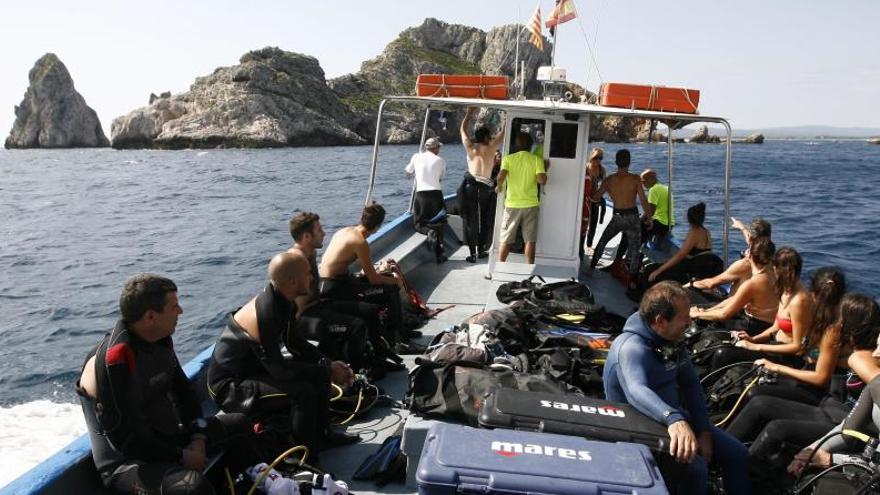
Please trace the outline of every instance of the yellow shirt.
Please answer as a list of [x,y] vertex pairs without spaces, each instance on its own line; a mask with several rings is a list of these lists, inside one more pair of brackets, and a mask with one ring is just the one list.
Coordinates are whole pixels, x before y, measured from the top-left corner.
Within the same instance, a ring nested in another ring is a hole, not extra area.
[[506,170],[508,175],[506,179],[507,189],[505,200],[505,207],[512,208],[527,208],[539,206],[537,175],[545,173],[544,161],[528,151],[521,151],[504,157],[502,161],[501,170]]
[[[674,214],[668,213],[667,206],[667,199],[669,196],[668,186],[662,184],[658,182],[648,190],[648,202],[656,207],[652,218],[665,225],[670,226],[674,226]],[[669,206],[675,206],[670,200]],[[674,212],[674,208],[671,210]]]

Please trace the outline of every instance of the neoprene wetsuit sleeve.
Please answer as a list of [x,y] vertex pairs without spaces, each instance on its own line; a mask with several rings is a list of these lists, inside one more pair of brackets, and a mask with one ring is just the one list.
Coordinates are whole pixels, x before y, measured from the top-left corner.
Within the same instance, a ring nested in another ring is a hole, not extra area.
[[690,424],[695,433],[700,433],[710,431],[710,422],[704,393],[698,377],[689,357],[684,356],[682,364],[679,367],[677,376],[681,394],[685,402],[686,407],[689,413]]
[[106,370],[111,390],[101,394],[102,409],[112,408],[112,412],[105,413],[108,418],[112,415],[112,421],[101,421],[110,443],[128,459],[137,459],[145,461],[176,461],[181,458],[182,450],[175,444],[156,436],[150,428],[142,412],[143,407],[139,399],[140,395],[131,393],[135,383],[132,373],[134,366],[134,355],[128,344],[118,344],[107,351]]
[[641,412],[651,418],[668,426],[686,418],[682,412],[668,404],[650,388],[648,376],[651,361],[655,358],[650,350],[631,340],[620,349],[618,357],[617,375],[628,402]]
[[[843,430],[855,430],[865,433],[872,421],[872,412],[875,406],[880,406],[880,377],[876,377],[865,386],[852,410],[843,422]],[[858,448],[861,444],[859,440],[848,436],[844,436],[843,440],[850,449]]]

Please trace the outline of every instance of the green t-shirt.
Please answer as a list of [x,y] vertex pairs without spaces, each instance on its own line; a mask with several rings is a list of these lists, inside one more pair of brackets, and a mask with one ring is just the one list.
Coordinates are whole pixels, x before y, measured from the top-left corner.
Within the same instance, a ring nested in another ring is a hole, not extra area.
[[508,175],[506,179],[507,187],[505,202],[505,207],[512,208],[526,208],[539,206],[537,175],[545,172],[544,161],[528,151],[521,151],[504,157],[502,161],[501,170],[506,170]]
[[665,225],[670,226],[675,226],[674,215],[674,200],[668,205],[673,207],[671,215],[667,210],[667,199],[669,195],[668,186],[662,184],[658,182],[649,189],[647,198],[649,203],[655,206],[655,211],[652,218]]

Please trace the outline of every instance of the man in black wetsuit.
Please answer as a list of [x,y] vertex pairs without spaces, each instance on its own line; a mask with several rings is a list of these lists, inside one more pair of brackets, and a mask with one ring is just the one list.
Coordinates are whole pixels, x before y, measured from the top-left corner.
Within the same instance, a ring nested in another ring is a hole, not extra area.
[[[273,257],[268,268],[269,283],[258,295],[229,317],[227,325],[216,343],[207,374],[209,392],[224,412],[247,414],[259,419],[266,415],[289,414],[292,435],[296,441],[308,447],[311,453],[308,459],[315,460],[319,450],[357,441],[359,437],[331,430],[329,423],[329,400],[332,383],[343,387],[351,383],[354,375],[348,365],[340,361],[330,361],[314,346],[296,332],[296,297],[307,295],[311,284],[311,273],[308,260],[299,253],[284,252]],[[292,358],[285,358],[280,350],[284,343]]]
[[213,494],[214,490],[201,472],[205,467],[208,453],[227,446],[231,464],[238,470],[256,461],[251,443],[252,425],[243,414],[230,414],[203,419],[194,392],[175,355],[171,338],[182,310],[178,302],[176,285],[167,278],[146,274],[136,276],[126,282],[120,300],[121,319],[88,356],[76,386],[88,427],[94,461],[104,485],[111,490],[124,493]]
[[[320,297],[317,249],[322,248],[325,234],[317,214],[309,212],[300,212],[289,220],[289,228],[294,244],[287,252],[303,255],[309,262],[312,279],[306,295],[297,297],[295,302],[299,312],[296,324],[297,332],[305,338],[319,341],[319,350],[330,358],[346,361],[356,370],[380,365],[396,369],[401,366],[383,361],[388,354],[381,339],[383,330],[380,318],[380,306],[366,302],[335,300]],[[381,375],[383,369],[373,369],[372,372]],[[372,345],[367,345],[368,336]]]
[[499,124],[499,132],[493,136],[490,129],[483,125],[476,129],[472,140],[468,130],[476,108],[469,107],[460,127],[461,139],[466,151],[468,170],[461,185],[458,190],[459,208],[463,223],[465,240],[469,247],[470,254],[465,260],[474,264],[478,258],[486,258],[492,243],[496,200],[495,181],[493,177],[493,167],[496,153],[504,137],[504,121]]

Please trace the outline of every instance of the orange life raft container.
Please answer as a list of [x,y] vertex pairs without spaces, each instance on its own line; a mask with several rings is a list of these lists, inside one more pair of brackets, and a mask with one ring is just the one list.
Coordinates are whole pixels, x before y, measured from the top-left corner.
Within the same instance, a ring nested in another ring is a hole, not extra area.
[[508,77],[493,75],[458,75],[436,74],[419,74],[416,83],[416,92],[418,96],[435,97],[456,97],[498,99],[508,99]]
[[657,111],[696,114],[699,102],[700,90],[650,85],[641,85],[622,83],[603,83],[600,88],[599,95],[599,104],[605,106]]

